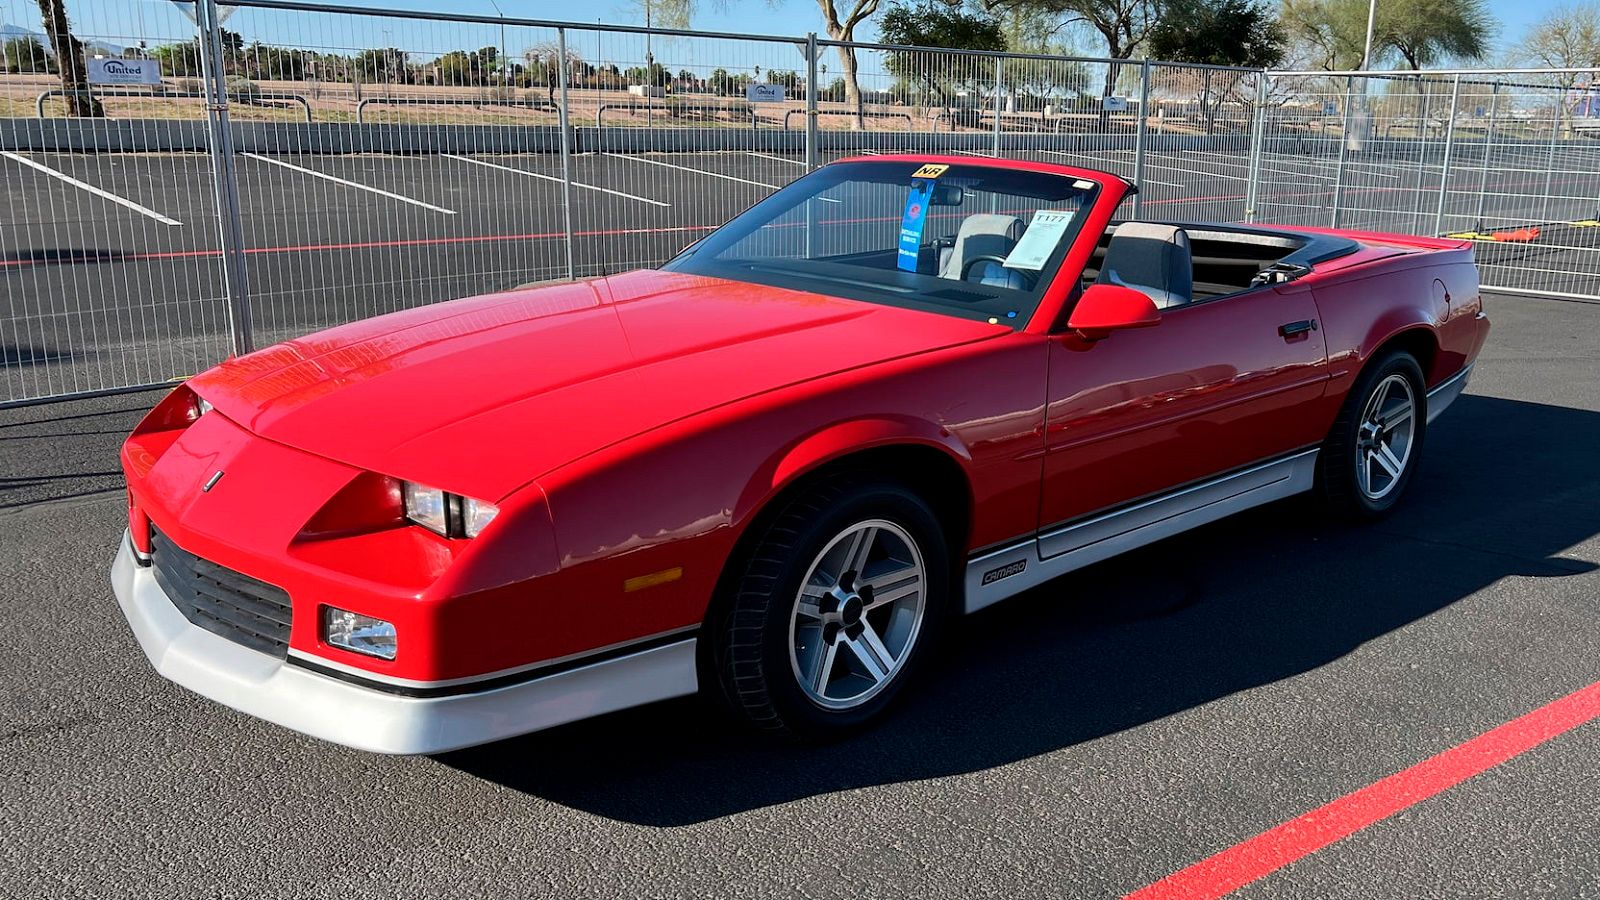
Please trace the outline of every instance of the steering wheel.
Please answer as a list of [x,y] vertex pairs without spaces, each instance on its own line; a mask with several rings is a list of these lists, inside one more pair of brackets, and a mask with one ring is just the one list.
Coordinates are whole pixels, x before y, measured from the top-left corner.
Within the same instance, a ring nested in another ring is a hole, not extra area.
[[[986,262],[992,262],[1003,266],[1006,258],[991,254],[978,254],[964,260],[960,272],[960,279],[968,282],[971,271],[976,264]],[[1017,273],[1023,276],[1026,281],[1026,275],[1022,273]]]

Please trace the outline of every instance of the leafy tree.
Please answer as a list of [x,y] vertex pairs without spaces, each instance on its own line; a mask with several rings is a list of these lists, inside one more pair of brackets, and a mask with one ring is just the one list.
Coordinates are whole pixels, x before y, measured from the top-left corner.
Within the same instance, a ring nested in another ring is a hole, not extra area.
[[42,44],[33,36],[21,36],[6,40],[0,50],[3,54],[5,71],[14,73],[49,72],[54,68],[49,59]]
[[[975,0],[986,10],[992,12],[1006,12],[1035,21],[1055,21],[1058,28],[1076,25],[1086,26],[1098,34],[1105,43],[1107,54],[1114,59],[1131,59],[1141,50],[1153,25],[1171,2],[1184,2],[1184,0]],[[1124,66],[1106,65],[1100,96],[1111,97],[1115,92],[1117,80]],[[1103,128],[1108,121],[1108,112],[1102,107],[1099,117]]]
[[713,70],[707,81],[708,86],[713,93],[719,96],[726,96],[734,92],[734,80],[728,71],[722,67]]
[[[1168,61],[1257,68],[1268,68],[1279,64],[1285,57],[1287,38],[1272,10],[1258,0],[1190,0],[1188,4],[1171,6],[1165,15],[1149,32],[1149,50],[1152,57]],[[1207,133],[1214,132],[1216,111],[1215,95],[1227,96],[1238,84],[1242,74],[1234,71],[1206,69],[1200,73],[1199,102]]]
[[[199,77],[203,72],[200,46],[197,38],[186,42],[159,46],[153,49],[150,55],[159,61],[163,74],[179,77]],[[224,28],[220,30],[223,58],[223,65],[225,72],[249,68],[249,57],[240,34]],[[279,50],[280,53],[295,52]]]
[[258,79],[299,81],[305,79],[308,52],[261,44],[258,40],[244,50],[245,68],[246,74]]
[[[1496,28],[1483,0],[1386,0],[1378,5],[1373,37],[1371,66],[1385,57],[1398,56],[1407,67],[1415,70],[1448,60],[1477,61],[1487,56]],[[1362,64],[1368,9],[1368,0],[1284,0],[1281,20],[1289,36],[1300,45],[1312,65],[1332,70],[1359,68]]]
[[[999,24],[992,16],[980,16],[931,0],[926,0],[915,7],[897,1],[885,12],[878,29],[885,43],[920,47],[999,51],[1006,49],[1006,40]],[[927,92],[951,115],[954,98],[961,90],[974,88],[985,82],[992,84],[993,66],[991,61],[965,55],[911,51],[892,51],[886,57],[886,70],[902,82],[915,85]],[[975,122],[977,112],[968,113]]]
[[976,0],[988,12],[1009,12],[1040,20],[1057,22],[1059,27],[1070,25],[1084,25],[1096,32],[1105,42],[1108,55],[1114,59],[1132,59],[1144,44],[1150,29],[1167,8],[1166,0]]
[[481,71],[479,61],[475,54],[469,54],[461,50],[453,50],[441,55],[435,62],[439,84],[458,86],[472,85],[481,83]]
[[355,57],[356,70],[361,81],[368,83],[404,83],[407,79],[407,53],[397,48],[376,48],[363,51]]
[[69,116],[80,117],[100,117],[105,114],[99,102],[89,92],[84,47],[81,41],[72,34],[66,8],[66,0],[38,0],[41,18],[55,57]]
[[1149,50],[1151,57],[1165,61],[1262,68],[1272,67],[1280,63],[1285,55],[1286,34],[1270,8],[1257,0],[1191,0],[1185,4],[1172,6],[1149,33]]

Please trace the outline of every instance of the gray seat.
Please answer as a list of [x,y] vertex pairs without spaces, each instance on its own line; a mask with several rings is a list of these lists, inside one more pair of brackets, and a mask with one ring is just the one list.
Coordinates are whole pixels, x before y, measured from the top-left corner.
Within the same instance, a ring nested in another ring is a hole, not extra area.
[[1128,222],[1117,227],[1109,244],[1095,283],[1120,285],[1140,291],[1150,297],[1160,310],[1191,303],[1193,273],[1189,238],[1185,231],[1174,226],[1154,223]]
[[[1004,259],[1016,245],[1024,230],[1024,225],[1020,217],[998,214],[974,214],[966,217],[960,225],[952,249],[942,257],[939,274],[943,278],[963,281],[963,269],[968,261],[978,256],[992,256]],[[1024,289],[1028,284],[1021,274],[992,261],[975,265],[964,279],[988,285]]]

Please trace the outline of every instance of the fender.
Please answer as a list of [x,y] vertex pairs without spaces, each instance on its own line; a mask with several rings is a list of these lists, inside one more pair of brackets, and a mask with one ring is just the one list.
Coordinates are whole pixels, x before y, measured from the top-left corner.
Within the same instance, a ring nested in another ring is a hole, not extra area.
[[930,421],[906,416],[883,416],[848,420],[830,425],[812,433],[774,454],[756,471],[739,498],[734,511],[733,520],[741,530],[753,514],[780,492],[808,473],[828,463],[859,451],[895,445],[913,445],[933,448],[947,455],[959,465],[971,484],[971,453],[950,431]]
[[1381,294],[1371,293],[1373,278],[1316,287],[1314,293],[1327,343],[1331,395],[1338,395],[1348,390],[1361,369],[1382,345],[1405,331],[1425,330],[1437,349],[1439,342],[1437,331],[1445,310],[1432,308],[1435,290],[1433,270],[1421,268],[1406,272],[1385,273],[1384,294],[1402,293],[1407,299],[1398,305]]

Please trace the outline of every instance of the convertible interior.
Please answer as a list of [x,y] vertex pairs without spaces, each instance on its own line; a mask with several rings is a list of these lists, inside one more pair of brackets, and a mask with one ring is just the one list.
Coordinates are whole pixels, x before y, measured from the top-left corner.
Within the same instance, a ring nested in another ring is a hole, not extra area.
[[[666,268],[1001,322],[1025,322],[1068,251],[1083,236],[1079,230],[1098,189],[1093,182],[1046,173],[981,166],[935,165],[938,172],[918,179],[914,161],[836,163],[778,192],[668,263]],[[1146,293],[1160,309],[1171,309],[1290,280],[1311,271],[1312,264],[1352,250],[1355,243],[1343,238],[1227,224],[1115,222],[1098,235],[1083,276],[1084,284],[1120,284]]]

